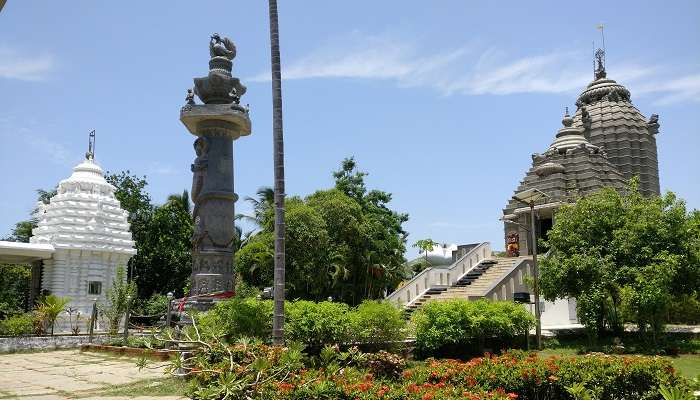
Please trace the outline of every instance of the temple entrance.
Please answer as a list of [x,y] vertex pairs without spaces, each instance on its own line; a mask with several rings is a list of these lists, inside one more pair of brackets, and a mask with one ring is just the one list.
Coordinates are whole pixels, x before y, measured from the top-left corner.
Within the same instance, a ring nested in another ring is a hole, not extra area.
[[[553,228],[553,220],[550,216],[550,218],[541,218],[537,220],[537,237],[541,239],[547,240],[549,231]],[[549,248],[541,244],[538,239],[538,253],[544,253],[549,250]]]

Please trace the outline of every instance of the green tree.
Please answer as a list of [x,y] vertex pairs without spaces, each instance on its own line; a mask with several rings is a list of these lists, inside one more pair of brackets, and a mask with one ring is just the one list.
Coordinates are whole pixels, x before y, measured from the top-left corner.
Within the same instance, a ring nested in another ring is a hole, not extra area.
[[342,160],[341,169],[333,173],[336,183],[336,188],[357,202],[362,210],[362,235],[359,246],[353,249],[352,269],[353,287],[360,289],[352,292],[350,297],[344,295],[343,300],[352,304],[357,304],[364,298],[380,298],[386,290],[395,288],[402,279],[405,247],[407,234],[403,229],[402,224],[408,220],[408,214],[399,213],[388,208],[388,204],[391,200],[391,194],[380,190],[367,190],[364,179],[368,174],[359,170],[353,157]]
[[[8,237],[4,238],[3,240],[7,241],[28,243],[30,238],[32,235],[32,230],[37,227],[38,221],[38,208],[35,208],[32,212],[31,218],[28,220],[21,221],[15,224],[15,228],[12,230],[12,234]],[[56,189],[52,190],[37,189],[37,203],[49,204],[51,197],[55,196],[57,193]]]
[[247,215],[239,214],[239,219],[245,219],[252,222],[261,227],[264,222],[265,215],[274,207],[274,191],[271,187],[265,186],[259,188],[256,193],[257,197],[255,198],[247,196],[245,200],[253,206],[253,215]]
[[[28,303],[30,281],[31,277],[31,270],[29,266],[23,265],[10,265],[0,264],[0,319],[19,313],[32,307]],[[33,229],[37,227],[38,221],[38,207],[33,210],[30,219],[18,222],[13,229],[11,235],[1,240],[28,243],[32,234]],[[37,201],[45,204],[49,204],[51,198],[57,194],[57,190],[51,190],[37,189]]]
[[129,213],[129,222],[133,224],[139,214],[147,214],[151,212],[153,208],[150,196],[146,190],[147,183],[146,176],[139,177],[131,174],[129,170],[116,173],[107,172],[105,178],[109,183],[113,185],[116,189],[114,193],[122,208]]
[[121,205],[129,214],[128,218],[137,251],[136,255],[130,259],[128,266],[129,270],[128,277],[137,283],[139,298],[146,299],[155,294],[164,294],[171,291],[179,296],[184,294],[183,290],[191,271],[191,247],[192,225],[189,195],[186,190],[181,194],[170,195],[163,206],[154,206],[147,191],[147,181],[145,176],[132,175],[130,171],[122,171],[118,173],[107,173],[106,180],[116,187],[115,194]]
[[672,297],[692,293],[700,284],[700,254],[698,247],[697,212],[688,213],[684,204],[671,192],[661,197],[644,197],[639,193],[636,180],[632,180],[626,194],[621,194],[610,188],[605,188],[570,205],[564,205],[556,212],[556,221],[548,236],[547,244],[551,255],[542,260],[540,284],[544,297],[549,300],[570,296],[577,298],[579,318],[593,336],[608,326],[620,333],[622,320],[620,316],[621,307],[627,310],[643,332],[649,327],[655,334],[663,330],[663,316]]
[[21,313],[28,308],[27,303],[30,287],[31,271],[30,267],[25,265],[5,264],[0,264],[0,320],[4,319],[10,316]]
[[412,247],[417,248],[425,254],[423,266],[419,265],[414,270],[415,272],[419,272],[424,269],[430,266],[428,259],[428,252],[432,251],[435,247],[439,244],[430,238],[422,239],[415,242]]
[[274,247],[274,238],[271,232],[264,232],[252,237],[240,250],[235,253],[235,263],[237,274],[237,278],[242,280],[248,284],[260,288],[270,286],[273,281]]
[[124,267],[117,267],[115,276],[109,288],[106,293],[107,304],[101,306],[101,311],[108,319],[110,333],[113,334],[118,331],[120,321],[126,312],[129,295],[133,299],[136,294],[137,288],[134,282],[127,282],[126,275]]
[[[122,208],[128,212],[128,220],[137,251],[137,255],[144,250],[140,247],[148,237],[148,227],[153,216],[154,206],[152,205],[150,196],[146,190],[147,185],[146,176],[141,177],[131,174],[129,170],[116,173],[107,172],[105,179],[116,188],[114,194]],[[146,273],[148,266],[142,263],[140,257],[136,256],[131,258],[128,263],[127,278],[131,278]]]
[[154,293],[164,294],[171,291],[178,296],[184,295],[183,289],[186,281],[191,272],[191,240],[193,229],[191,216],[180,202],[168,202],[163,205],[155,208],[146,225],[141,228],[137,244],[138,253],[131,259],[133,280],[137,283],[139,298],[150,298]]
[[[403,279],[403,253],[405,249],[405,233],[400,227],[407,217],[388,209],[387,204],[390,200],[390,194],[378,191],[366,191],[363,178],[367,174],[354,171],[354,162],[351,166],[346,160],[344,165],[352,169],[339,175],[339,187],[318,191],[304,198],[292,197],[287,200],[285,221],[287,228],[286,253],[286,284],[289,297],[321,301],[329,297],[354,305],[367,298],[382,298],[386,289],[394,288]],[[236,255],[236,267],[244,281],[257,287],[270,286],[273,261],[274,212],[271,206],[261,206],[256,214],[260,229]],[[261,201],[256,204],[265,204],[264,197],[258,192]]]
[[168,197],[166,202],[170,203],[171,202],[177,203],[180,207],[188,213],[191,213],[191,206],[189,192],[185,189],[180,195],[176,194],[172,194]]

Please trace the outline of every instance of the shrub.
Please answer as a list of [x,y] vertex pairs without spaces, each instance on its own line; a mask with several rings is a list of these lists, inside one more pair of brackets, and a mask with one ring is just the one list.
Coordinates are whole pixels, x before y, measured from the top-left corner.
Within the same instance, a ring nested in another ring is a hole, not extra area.
[[399,355],[382,350],[376,353],[368,353],[366,356],[366,362],[360,367],[366,367],[373,375],[381,378],[396,379],[400,378],[406,366],[406,361]]
[[350,310],[349,306],[343,303],[329,302],[295,301],[286,304],[286,319],[285,330],[287,340],[303,343],[312,350],[318,350],[326,344],[340,344],[345,342],[349,337],[350,328],[349,315]]
[[0,335],[9,336],[14,336],[25,335],[33,333],[34,328],[35,316],[33,313],[25,313],[8,317],[4,320],[0,321]]
[[521,305],[508,301],[494,302],[485,300],[471,301],[456,299],[443,302],[429,302],[418,311],[412,318],[416,331],[416,351],[418,356],[428,356],[446,353],[455,354],[476,353],[481,351],[488,340],[495,343],[508,341],[530,329],[534,324],[534,317]]
[[225,335],[230,341],[241,337],[258,338],[266,341],[270,339],[272,328],[272,315],[273,305],[271,300],[259,300],[252,298],[243,299],[239,298],[232,298],[219,303],[208,313],[200,317],[200,322],[203,330],[211,332],[218,332]]
[[138,301],[135,305],[132,310],[132,314],[138,315],[149,316],[165,315],[167,311],[167,306],[168,300],[166,295],[154,293],[150,298],[146,299],[142,299]]
[[128,295],[134,298],[137,290],[135,282],[127,282],[126,276],[126,272],[123,266],[118,266],[110,287],[106,293],[107,305],[100,305],[101,312],[108,320],[110,334],[116,334],[119,328],[119,323],[126,312]]
[[53,335],[55,323],[59,315],[66,310],[66,306],[70,302],[70,298],[57,296],[52,294],[50,294],[40,299],[40,300],[36,310],[37,317],[43,324],[48,331],[49,327],[51,335]]
[[326,362],[319,368],[311,368],[298,347],[282,348],[246,342],[227,347],[220,342],[211,342],[208,347],[201,347],[193,357],[184,360],[179,358],[172,361],[170,372],[182,372],[191,377],[189,396],[195,399],[242,398],[254,400],[263,399],[293,400],[312,399],[401,399],[405,400],[434,399],[487,399],[510,400],[558,399],[663,400],[658,388],[663,387],[678,393],[687,393],[688,383],[674,371],[669,360],[658,357],[626,357],[595,355],[561,358],[540,358],[522,351],[509,352],[499,356],[485,356],[465,362],[454,360],[430,361],[421,363],[410,369],[403,370],[404,361],[389,353],[365,354],[354,348],[344,354],[331,347],[327,347],[321,352]]
[[352,340],[358,342],[371,343],[396,341],[405,339],[405,333],[406,323],[403,318],[402,311],[392,304],[388,302],[372,301],[364,301],[355,309],[351,311],[349,317]]

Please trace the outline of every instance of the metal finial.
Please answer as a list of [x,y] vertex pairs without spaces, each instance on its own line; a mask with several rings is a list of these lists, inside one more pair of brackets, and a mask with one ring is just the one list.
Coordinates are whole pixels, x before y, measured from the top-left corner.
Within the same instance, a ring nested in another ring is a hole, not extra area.
[[89,142],[88,151],[86,154],[86,159],[90,160],[94,160],[95,150],[95,130],[92,130],[89,134]]
[[600,79],[606,77],[605,64],[605,50],[604,31],[604,27],[603,23],[599,23],[596,27],[601,33],[602,47],[597,49],[594,54],[595,59],[594,64],[594,73],[595,79]]
[[569,110],[567,105],[565,108],[565,116],[569,116]]

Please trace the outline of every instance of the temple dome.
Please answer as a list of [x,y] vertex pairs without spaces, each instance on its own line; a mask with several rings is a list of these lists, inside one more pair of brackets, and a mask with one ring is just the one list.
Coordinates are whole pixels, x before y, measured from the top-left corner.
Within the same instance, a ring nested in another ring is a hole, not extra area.
[[102,168],[91,159],[85,159],[85,160],[73,168],[73,172],[70,177],[60,182],[59,186],[73,182],[80,182],[91,183],[103,186],[111,185],[105,180]]
[[655,135],[659,129],[658,116],[653,115],[649,120],[632,104],[630,90],[603,75],[589,84],[576,101],[577,109],[572,127],[583,129],[585,138],[592,144],[605,150],[611,163],[616,167],[627,181],[634,176],[640,177],[640,189],[642,193],[648,195],[660,193],[656,142]]
[[556,135],[555,139],[547,151],[553,151],[566,150],[580,146],[593,147],[584,135],[584,129],[581,127],[573,127],[574,118],[570,117],[567,109],[567,112],[562,121],[563,126]]
[[604,78],[597,79],[590,83],[577,99],[576,103],[577,107],[581,107],[583,105],[590,105],[604,98],[614,98],[629,102],[631,96],[629,90],[614,80],[603,77]]
[[56,248],[91,250],[132,255],[136,253],[127,219],[128,213],[122,209],[119,202],[114,195],[115,188],[105,180],[102,168],[90,157],[74,167],[70,177],[61,181],[58,186],[56,195],[51,198],[49,204],[39,203],[37,213],[38,225],[32,232],[31,243],[50,243]]

